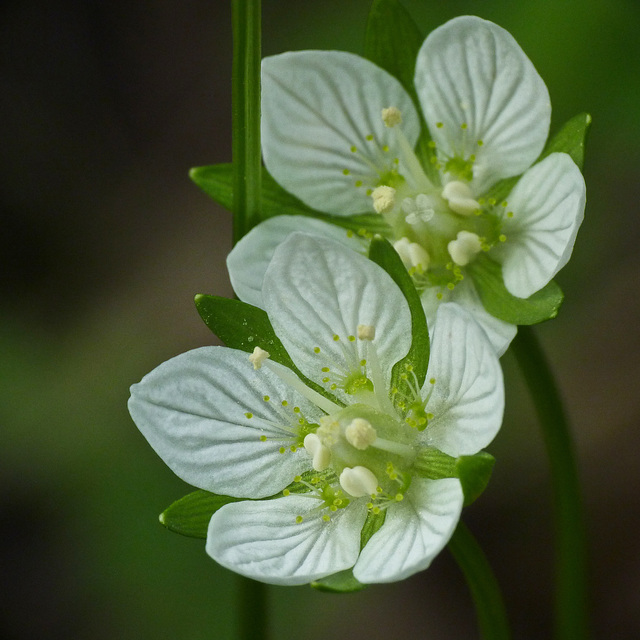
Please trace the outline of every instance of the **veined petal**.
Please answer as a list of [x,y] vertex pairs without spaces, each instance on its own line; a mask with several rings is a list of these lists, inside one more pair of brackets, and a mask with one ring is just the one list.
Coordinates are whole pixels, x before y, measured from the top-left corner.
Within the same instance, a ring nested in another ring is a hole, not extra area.
[[[329,389],[331,383],[323,379],[340,373],[347,374],[360,367],[360,360],[369,358],[371,345],[375,347],[384,383],[388,384],[393,365],[408,353],[411,342],[411,321],[408,305],[401,291],[388,274],[375,263],[331,240],[301,233],[293,233],[276,250],[264,278],[263,297],[266,310],[275,330],[294,362],[305,376]],[[357,339],[359,325],[375,326],[375,336],[372,341]],[[332,389],[340,397],[340,390]]]
[[282,186],[307,204],[321,211],[342,215],[371,211],[371,199],[366,192],[378,184],[381,173],[385,173],[401,155],[396,136],[385,125],[381,116],[382,109],[393,106],[402,112],[402,129],[410,144],[415,145],[420,129],[417,113],[410,98],[399,82],[388,73],[367,60],[353,54],[335,51],[302,51],[286,53],[264,59],[262,65],[262,145],[265,164],[269,171]]
[[[360,532],[366,517],[366,508],[363,501],[355,502],[346,508],[331,514],[331,522],[325,522],[320,511],[313,511],[322,505],[322,500],[292,495],[287,497],[266,501],[249,501],[226,505],[214,514],[209,525],[206,547],[207,553],[221,565],[245,576],[267,583],[281,585],[295,585],[304,584],[351,567],[359,556]],[[302,522],[296,522],[297,516],[302,516]]]
[[[237,497],[260,498],[275,494],[289,484],[295,476],[310,468],[311,460],[304,449],[289,450],[294,443],[294,428],[301,414],[313,423],[323,414],[318,408],[288,387],[273,373],[265,367],[255,372],[246,353],[222,347],[203,347],[178,356],[162,364],[131,388],[129,410],[137,426],[156,452],[179,477],[196,487],[217,493]],[[289,402],[286,408],[280,404],[285,398]],[[282,445],[288,449],[283,454],[278,451]],[[300,413],[293,413],[294,406],[300,407]]]
[[583,176],[569,155],[562,153],[553,153],[530,169],[524,174],[508,197],[509,208],[514,214],[512,218],[505,218],[503,229],[508,240],[495,249],[496,255],[502,263],[505,286],[510,293],[518,297],[527,298],[547,284],[567,262],[571,255],[578,230],[584,216],[586,189]]
[[[445,292],[446,300],[456,303],[469,312],[484,331],[493,346],[495,352],[499,358],[504,354],[517,332],[517,326],[503,321],[493,316],[486,311],[470,278],[466,278],[457,284],[452,292]],[[434,325],[437,310],[442,303],[437,298],[438,289],[434,288],[426,288],[421,295],[421,299],[427,318],[427,322],[430,327]]]
[[338,226],[305,216],[283,216],[272,217],[254,228],[237,243],[227,258],[227,265],[232,286],[239,298],[245,302],[263,308],[262,293],[263,278],[276,248],[291,232],[300,231],[334,239],[349,248],[360,252],[364,251],[365,246],[362,238]]
[[504,407],[504,393],[502,372],[498,359],[485,333],[469,314],[456,304],[441,304],[437,312],[431,345],[430,359],[423,393],[424,397],[432,390],[432,395],[426,409],[435,416],[429,423],[423,434],[426,444],[433,446],[454,457],[476,453],[491,442],[501,426]]
[[416,64],[415,85],[431,134],[439,149],[447,156],[458,156],[467,161],[472,154],[476,158],[473,171],[472,191],[476,197],[501,178],[520,174],[534,162],[542,150],[548,134],[551,109],[547,88],[532,64],[512,36],[499,26],[476,17],[466,16],[453,19],[435,30],[428,36],[419,53]]
[[354,576],[363,583],[385,583],[403,579],[427,568],[451,537],[459,520],[463,501],[463,495],[459,480],[453,478],[434,480],[414,478],[404,500],[389,507],[384,524],[371,538],[364,547],[354,568]]

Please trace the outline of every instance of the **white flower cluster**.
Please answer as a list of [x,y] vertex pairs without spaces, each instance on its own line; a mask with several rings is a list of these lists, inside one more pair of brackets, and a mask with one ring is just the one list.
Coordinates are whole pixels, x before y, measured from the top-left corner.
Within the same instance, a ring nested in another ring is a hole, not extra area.
[[[551,109],[546,87],[512,37],[497,25],[467,16],[445,24],[426,39],[416,61],[415,86],[431,136],[432,167],[427,171],[414,151],[420,132],[420,116],[404,87],[382,69],[350,53],[312,51],[289,53],[263,60],[263,148],[266,167],[287,190],[315,209],[339,215],[377,212],[389,225],[392,243],[420,292],[429,327],[430,351],[413,355],[429,366],[419,377],[405,358],[412,347],[412,312],[402,291],[387,272],[364,256],[369,240],[313,218],[280,216],[262,223],[237,245],[227,263],[239,299],[264,310],[296,370],[274,361],[266,344],[256,344],[252,354],[224,347],[199,348],[166,362],[132,387],[129,408],[134,420],[151,445],[176,474],[197,488],[240,499],[217,510],[210,519],[206,550],[217,562],[243,575],[269,583],[289,585],[308,583],[350,568],[361,583],[395,582],[427,567],[451,537],[460,516],[464,496],[458,477],[430,479],[418,462],[422,452],[436,450],[454,458],[477,453],[491,442],[501,425],[505,398],[499,358],[517,329],[484,311],[467,267],[484,252],[500,264],[509,293],[524,298],[542,288],[568,260],[583,213],[585,183],[569,155],[554,152],[535,165],[547,137]],[[485,196],[499,180],[525,172],[505,202],[496,202]],[[375,521],[375,532],[362,541],[363,526]]]

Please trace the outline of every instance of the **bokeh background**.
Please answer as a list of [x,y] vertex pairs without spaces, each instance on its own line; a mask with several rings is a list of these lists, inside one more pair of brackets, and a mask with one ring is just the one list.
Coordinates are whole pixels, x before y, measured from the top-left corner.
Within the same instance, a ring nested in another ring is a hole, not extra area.
[[[234,638],[233,604],[240,582],[205,556],[203,542],[174,535],[157,524],[158,513],[191,489],[172,475],[136,430],[125,409],[129,385],[170,356],[215,341],[194,312],[194,293],[232,294],[223,262],[231,246],[231,218],[188,181],[189,167],[230,160],[230,105],[231,33],[229,3],[222,0],[87,2],[68,0],[8,0],[0,14],[0,196],[2,204],[0,244],[0,636],[7,639]],[[594,118],[587,156],[588,209],[572,260],[557,278],[567,296],[559,318],[537,330],[560,380],[575,433],[589,527],[594,630],[599,638],[640,638],[640,543],[639,384],[640,267],[638,205],[640,198],[640,3],[635,0],[447,0],[402,0],[425,33],[453,16],[470,13],[498,22],[515,36],[547,83],[553,101],[553,129],[578,112],[590,111]],[[548,470],[537,425],[511,354],[503,358],[508,397],[505,426],[489,450],[499,459],[488,491],[464,516],[483,546],[503,587],[516,639],[550,637],[553,572]],[[471,601],[459,570],[445,550],[429,570],[402,583],[344,596],[318,593],[307,587],[269,589],[273,638],[471,639],[477,635]],[[305,47],[361,51],[369,0],[264,0],[264,55]]]

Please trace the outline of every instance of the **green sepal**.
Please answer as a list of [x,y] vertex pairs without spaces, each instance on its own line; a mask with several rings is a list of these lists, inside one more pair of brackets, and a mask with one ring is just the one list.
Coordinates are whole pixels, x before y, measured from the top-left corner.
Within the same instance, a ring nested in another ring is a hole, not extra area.
[[238,300],[211,295],[197,294],[195,298],[195,304],[199,314],[209,329],[222,340],[226,346],[250,353],[258,346],[268,352],[270,360],[285,366],[298,376],[306,385],[337,404],[343,404],[321,387],[304,376],[297,368],[283,345],[275,333],[266,312],[259,308]]
[[472,503],[483,493],[487,486],[491,476],[495,462],[495,458],[486,452],[482,451],[476,454],[468,456],[460,456],[456,461],[456,472],[462,486],[464,497],[464,507]]
[[429,178],[436,184],[440,184],[440,177],[435,165],[435,149],[428,145],[431,138],[422,113],[422,109],[414,85],[415,66],[418,53],[424,41],[422,32],[411,16],[397,0],[374,0],[368,18],[365,35],[364,56],[396,78],[402,85],[412,99],[420,119],[421,131],[415,150]]
[[[567,153],[581,170],[583,169],[586,137],[592,120],[590,114],[582,113],[575,116],[565,123],[561,129],[551,138],[547,142],[541,154],[534,164],[538,163],[552,153],[557,152]],[[485,195],[485,199],[494,199],[499,203],[507,197],[520,179],[521,175],[504,179],[493,185]]]
[[[367,585],[359,582],[353,575],[352,569],[348,569],[310,583],[313,588],[323,591],[337,593],[346,593],[363,590]],[[369,512],[366,519],[361,532],[361,538],[360,549],[363,549],[366,544],[369,540],[380,528],[384,523],[386,516],[386,511],[382,511],[376,514]]]
[[480,255],[467,267],[473,278],[481,301],[486,311],[496,318],[515,325],[533,325],[556,317],[565,296],[559,286],[552,280],[544,287],[528,298],[519,298],[509,293],[504,284],[501,265],[484,255]]
[[420,451],[414,463],[414,469],[420,477],[435,480],[447,478],[458,478],[462,487],[464,498],[464,506],[471,504],[483,493],[489,481],[495,462],[495,458],[489,454],[483,451],[473,455],[453,457],[433,447],[427,447]]
[[210,519],[216,511],[227,504],[240,501],[242,499],[219,495],[202,490],[197,490],[176,501],[163,511],[159,518],[161,524],[171,531],[185,536],[206,539]]
[[[209,521],[215,512],[227,504],[247,500],[251,498],[238,498],[216,494],[203,490],[196,490],[173,503],[161,514],[159,520],[167,529],[185,536],[206,539]],[[310,492],[309,486],[314,478],[324,479],[334,475],[333,471],[318,472],[313,470],[302,473],[300,482],[293,482],[284,489],[290,494],[300,494]],[[261,500],[270,500],[276,498],[283,497],[284,493],[280,492],[272,496],[261,498]]]
[[310,583],[310,586],[320,591],[335,593],[348,593],[360,591],[368,586],[359,582],[353,575],[352,569],[347,569]]
[[360,547],[361,551],[373,535],[381,528],[385,521],[386,517],[386,511],[383,510],[378,513],[369,512],[361,531],[361,540]]
[[[429,334],[426,318],[419,295],[416,290],[412,279],[398,254],[389,242],[383,238],[378,236],[373,238],[370,247],[369,258],[385,270],[399,287],[408,303],[411,315],[411,331],[412,339],[411,346],[406,356],[396,363],[392,370],[391,387],[400,389],[403,384],[403,380],[401,376],[407,372],[407,367],[411,367],[416,376],[419,389],[423,385],[426,375],[428,366],[430,349]],[[399,397],[404,394],[396,393],[394,397],[401,401]]]
[[[262,220],[279,215],[300,215],[320,219],[326,222],[352,230],[362,235],[377,233],[385,235],[391,235],[391,230],[382,217],[378,214],[366,213],[350,216],[334,216],[316,210],[308,206],[280,186],[263,166],[261,185],[261,210]],[[198,167],[191,169],[189,174],[194,183],[215,201],[233,212],[233,164],[222,164]]]
[[415,65],[418,52],[425,38],[411,16],[397,0],[374,0],[369,13],[366,27],[364,49],[364,56],[400,81],[403,86],[413,99],[419,109],[419,103],[414,84]]
[[264,310],[239,300],[210,295],[199,294],[194,297],[197,310],[207,327],[229,347],[251,353],[257,345],[270,353],[270,359],[295,371],[295,366],[288,353],[275,333],[267,314]]
[[587,113],[580,113],[569,120],[565,124],[547,143],[541,155],[537,161],[538,162],[554,152],[563,152],[569,154],[580,170],[583,170],[585,151],[585,145],[586,137],[592,121],[591,115]]

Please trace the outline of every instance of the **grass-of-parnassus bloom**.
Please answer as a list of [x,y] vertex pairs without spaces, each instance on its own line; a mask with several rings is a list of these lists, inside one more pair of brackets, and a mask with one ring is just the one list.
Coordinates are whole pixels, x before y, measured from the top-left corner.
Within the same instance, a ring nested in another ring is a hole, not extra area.
[[[278,363],[257,343],[253,353],[222,347],[201,347],[164,363],[132,387],[129,408],[135,422],[156,452],[179,477],[200,489],[247,500],[227,504],[211,516],[205,549],[218,563],[241,574],[268,583],[290,585],[303,584],[352,567],[355,577],[365,584],[400,580],[427,567],[452,535],[460,515],[464,497],[458,478],[428,479],[426,452],[437,450],[454,457],[475,454],[493,439],[501,424],[504,396],[500,365],[488,338],[467,312],[454,304],[441,305],[431,328],[431,352],[424,382],[419,382],[411,365],[404,364],[402,389],[391,384],[393,366],[404,359],[412,344],[411,313],[407,300],[387,272],[373,262],[331,240],[295,232],[276,249],[266,271],[261,297],[271,324],[301,375]],[[361,550],[361,531],[368,516],[385,514],[384,522]]]
[[[527,298],[544,287],[569,259],[584,211],[585,187],[581,172],[568,154],[553,152],[535,165],[548,137],[551,107],[546,85],[510,33],[490,22],[469,16],[452,20],[429,34],[419,52],[415,67],[415,89],[431,139],[429,155],[415,153],[422,118],[401,82],[369,61],[354,54],[334,51],[298,51],[263,59],[262,143],[265,166],[282,187],[314,209],[340,216],[376,212],[388,223],[388,236],[413,277],[430,320],[441,302],[455,301],[471,311],[484,328],[498,352],[502,354],[516,333],[516,326],[489,314],[482,305],[473,272],[487,257],[500,265],[507,292],[519,298]],[[236,247],[230,258],[236,278],[233,286],[240,296],[259,291],[263,272],[249,255],[266,255],[293,229],[344,237],[345,232],[301,216],[268,219]],[[506,199],[491,198],[491,188],[505,178],[523,174]],[[365,245],[367,233],[353,239]]]

